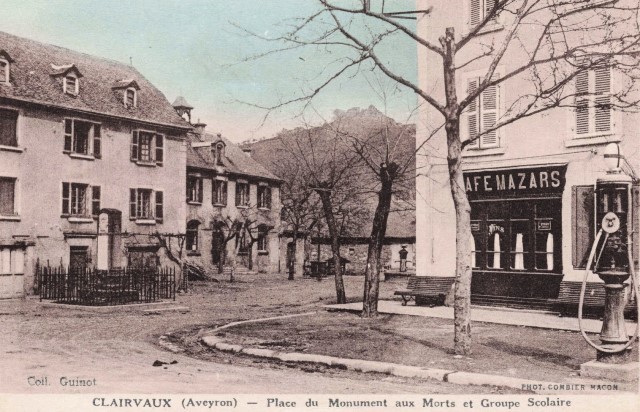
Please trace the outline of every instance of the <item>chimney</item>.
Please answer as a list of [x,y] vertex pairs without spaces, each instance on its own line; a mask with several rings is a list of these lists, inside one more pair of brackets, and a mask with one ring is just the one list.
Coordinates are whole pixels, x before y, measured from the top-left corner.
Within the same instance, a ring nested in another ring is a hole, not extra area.
[[249,156],[250,158],[251,156],[252,151],[251,147],[247,146],[246,146],[242,148],[243,152]]
[[193,125],[194,129],[194,132],[202,137],[204,137],[206,124],[199,121]]

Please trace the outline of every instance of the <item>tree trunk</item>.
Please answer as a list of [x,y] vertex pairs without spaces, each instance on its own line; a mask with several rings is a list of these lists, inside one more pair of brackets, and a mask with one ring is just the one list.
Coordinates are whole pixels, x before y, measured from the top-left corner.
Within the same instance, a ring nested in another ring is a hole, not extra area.
[[294,280],[296,265],[297,243],[298,232],[298,228],[296,224],[294,227],[293,236],[293,243],[291,253],[292,253],[290,265],[288,277],[288,280]]
[[366,264],[363,304],[363,310],[360,316],[369,318],[378,316],[378,309],[379,289],[381,262],[380,258],[386,233],[387,223],[392,197],[392,186],[398,167],[395,163],[391,163],[388,167],[382,165],[380,170],[381,188],[378,194],[378,202],[375,213],[368,247],[367,266]]
[[445,37],[440,39],[444,52],[443,64],[445,91],[447,101],[445,126],[447,138],[448,152],[447,156],[450,186],[456,215],[456,262],[454,304],[454,350],[456,354],[471,354],[471,333],[470,314],[471,282],[472,272],[470,263],[471,252],[469,239],[471,235],[470,218],[470,205],[466,195],[462,167],[462,144],[460,138],[460,123],[455,82],[455,75],[456,71],[454,58],[455,52],[454,28],[446,28]]
[[332,251],[337,301],[338,305],[346,303],[346,295],[344,287],[343,277],[340,253],[339,235],[337,229],[337,225],[334,217],[330,193],[327,189],[320,188],[317,192],[321,200],[326,221],[331,239],[331,247]]

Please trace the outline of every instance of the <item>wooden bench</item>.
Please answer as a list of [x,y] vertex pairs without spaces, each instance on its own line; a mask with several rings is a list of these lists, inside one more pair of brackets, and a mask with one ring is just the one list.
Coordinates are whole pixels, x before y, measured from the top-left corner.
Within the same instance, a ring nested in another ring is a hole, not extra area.
[[445,296],[449,291],[454,281],[454,277],[412,276],[409,280],[406,288],[395,291],[393,295],[400,295],[403,301],[401,305],[406,306],[409,301],[414,300],[417,305],[428,300],[436,300],[436,304],[443,304]]
[[[578,308],[582,283],[577,281],[561,281],[558,298],[554,300],[555,304],[561,307],[563,312],[572,312]],[[585,293],[583,307],[587,310],[599,309],[604,307],[606,293],[602,283],[587,283]],[[625,310],[633,310],[635,307],[635,300],[629,300],[625,306]],[[626,294],[630,293],[629,286],[625,290]]]

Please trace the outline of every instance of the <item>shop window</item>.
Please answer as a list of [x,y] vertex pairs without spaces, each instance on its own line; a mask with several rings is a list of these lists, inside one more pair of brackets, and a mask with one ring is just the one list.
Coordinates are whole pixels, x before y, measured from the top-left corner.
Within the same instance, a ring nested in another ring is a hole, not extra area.
[[17,128],[18,112],[11,110],[0,109],[0,146],[17,147]]
[[609,66],[603,66],[579,72],[576,76],[575,85],[576,89],[575,108],[575,133],[577,138],[590,137],[594,135],[607,134],[612,131],[611,88],[611,70]]
[[189,175],[187,179],[187,202],[201,204],[203,200],[203,178],[199,175]]
[[213,179],[212,184],[212,201],[213,205],[220,206],[226,206],[227,202],[227,181]]
[[186,232],[186,246],[187,252],[198,252],[199,242],[198,235],[198,231],[200,222],[193,220],[188,222]]
[[132,135],[131,148],[131,160],[141,165],[162,166],[164,161],[164,136],[152,132],[135,130]]
[[244,182],[239,182],[239,180],[236,184],[236,206],[244,207],[248,207],[250,204],[250,188],[248,183]]
[[510,225],[510,237],[511,269],[516,270],[523,270],[532,268],[530,256],[530,234],[529,221],[525,220],[511,220]]
[[90,156],[97,158],[101,158],[101,125],[99,124],[73,119],[64,119],[64,126],[65,131],[64,136],[64,146],[63,151],[66,153],[86,156]]

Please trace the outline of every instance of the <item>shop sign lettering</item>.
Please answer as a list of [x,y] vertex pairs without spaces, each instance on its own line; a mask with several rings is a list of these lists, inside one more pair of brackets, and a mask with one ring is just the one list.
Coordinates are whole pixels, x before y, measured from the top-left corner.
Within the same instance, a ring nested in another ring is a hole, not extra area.
[[466,192],[470,199],[517,197],[525,195],[540,196],[547,194],[558,194],[562,193],[565,183],[566,165],[535,168],[500,170],[492,170],[464,173],[464,180]]

